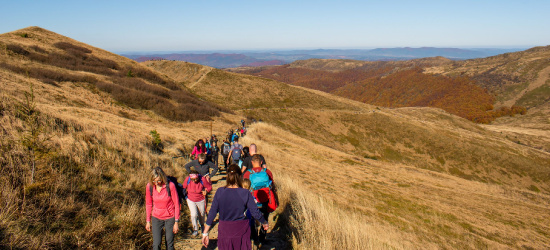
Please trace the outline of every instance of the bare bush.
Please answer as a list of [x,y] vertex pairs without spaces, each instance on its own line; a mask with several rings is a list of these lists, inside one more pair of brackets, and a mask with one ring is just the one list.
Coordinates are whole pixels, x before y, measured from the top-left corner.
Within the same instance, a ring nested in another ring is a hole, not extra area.
[[133,108],[144,109],[148,109],[153,111],[161,116],[174,121],[209,120],[211,116],[219,115],[219,112],[214,108],[206,103],[203,106],[191,103],[181,103],[176,106],[168,99],[163,97],[142,91],[109,83],[99,82],[95,85],[101,90],[110,93],[113,98],[118,101]]
[[6,49],[18,54],[25,55],[25,56],[30,54],[30,52],[21,47],[21,46],[13,44],[8,44],[6,47]]
[[153,83],[159,84],[169,89],[174,90],[180,90],[181,88],[174,82],[170,80],[166,80],[162,77],[150,70],[146,68],[142,67],[137,67],[135,68],[127,68],[123,70],[120,71],[119,75],[123,76],[127,76],[129,71],[130,73],[131,71],[131,75],[147,80]]
[[113,83],[115,83],[125,87],[130,88],[137,90],[143,91],[149,93],[165,98],[170,98],[170,91],[167,90],[161,87],[145,83],[144,81],[138,78],[135,78],[122,77],[118,78],[112,78]]
[[54,44],[54,46],[60,49],[68,51],[67,50],[79,51],[83,53],[89,53],[93,52],[89,49],[79,46],[66,42],[58,42]]
[[38,46],[36,45],[34,45],[30,47],[32,49],[37,52],[42,53],[46,53],[46,51]]
[[33,67],[29,68],[24,68],[9,64],[5,63],[0,63],[0,67],[5,68],[15,73],[20,74],[25,74],[31,77],[52,85],[60,87],[54,82],[62,82],[66,81],[73,82],[83,82],[94,83],[98,80],[94,77],[86,75],[78,75],[57,71],[40,68]]

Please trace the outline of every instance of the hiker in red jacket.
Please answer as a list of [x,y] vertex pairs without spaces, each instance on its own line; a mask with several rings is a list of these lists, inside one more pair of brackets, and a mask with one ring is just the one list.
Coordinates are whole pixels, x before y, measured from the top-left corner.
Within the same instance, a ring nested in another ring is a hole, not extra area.
[[162,229],[165,228],[165,237],[166,249],[174,249],[174,236],[179,230],[178,224],[180,217],[180,205],[177,190],[175,184],[169,181],[166,175],[160,167],[156,167],[151,172],[149,182],[146,186],[146,230],[150,232],[152,229],[153,235],[153,249],[161,249],[160,247],[162,240]]
[[[252,164],[252,169],[245,171],[243,175],[243,179],[250,179],[252,188],[254,191],[254,196],[258,202],[257,204],[259,208],[262,213],[265,220],[268,220],[270,212],[274,210],[277,206],[272,204],[278,204],[277,199],[275,187],[273,180],[273,176],[272,172],[268,169],[262,167],[262,163],[261,156],[257,154],[252,156],[251,162]],[[253,238],[258,239],[259,242],[254,244],[264,244],[265,239],[266,237],[267,231],[262,228],[260,228],[259,234],[257,238],[253,236]]]
[[[205,198],[207,193],[211,192],[212,188],[211,183],[207,179],[199,174],[198,171],[191,170],[189,175],[182,184],[187,192],[187,197],[186,201],[190,210],[191,222],[192,222],[193,230],[192,236],[197,236],[199,233],[199,224],[202,229],[204,229],[205,214],[206,202]],[[197,219],[199,223],[197,225]]]

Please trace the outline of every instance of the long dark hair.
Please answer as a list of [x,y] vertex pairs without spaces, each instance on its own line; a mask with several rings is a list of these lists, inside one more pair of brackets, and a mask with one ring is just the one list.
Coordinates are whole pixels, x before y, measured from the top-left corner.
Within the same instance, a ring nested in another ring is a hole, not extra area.
[[241,170],[239,166],[235,164],[231,164],[228,168],[227,170],[227,174],[226,187],[232,186],[233,185],[237,185],[237,186],[242,188],[242,181]]
[[245,146],[242,151],[243,151],[243,155],[244,153],[243,159],[250,156],[249,149],[249,147],[247,146]]
[[[196,141],[195,147],[199,150],[200,148],[201,152],[206,152],[205,142],[201,139],[200,139]],[[198,144],[202,143],[202,147]]]

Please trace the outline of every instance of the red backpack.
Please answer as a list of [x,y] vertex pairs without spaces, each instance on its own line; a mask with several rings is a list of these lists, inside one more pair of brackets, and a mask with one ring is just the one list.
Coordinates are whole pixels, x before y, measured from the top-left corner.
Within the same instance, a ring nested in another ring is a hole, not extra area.
[[[258,202],[258,206],[261,207],[262,203],[268,202],[267,207],[267,211],[271,213],[277,209],[278,205],[278,201],[276,196],[271,187],[271,182],[269,179],[267,185],[261,180],[268,176],[264,169],[260,172],[254,172],[251,168],[249,171],[251,173],[249,178],[251,181],[253,189],[254,189],[253,194]],[[254,185],[254,182],[259,182],[258,185]],[[255,188],[255,186],[259,186]]]

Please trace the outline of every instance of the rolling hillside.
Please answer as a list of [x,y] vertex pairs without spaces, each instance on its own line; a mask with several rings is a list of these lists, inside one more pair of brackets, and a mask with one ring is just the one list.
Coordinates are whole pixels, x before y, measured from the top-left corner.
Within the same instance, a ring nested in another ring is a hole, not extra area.
[[[332,106],[311,107],[297,102],[281,107],[278,102],[271,103],[272,90],[265,85],[282,86],[278,82],[218,71],[202,74],[200,82],[186,83],[190,90],[207,100],[220,103],[224,102],[238,114],[265,122],[254,126],[251,135],[245,142],[257,142],[274,163],[270,167],[291,180],[291,190],[312,190],[308,191],[289,191],[290,195],[304,195],[320,194],[334,209],[348,211],[346,221],[357,215],[367,221],[368,225],[355,225],[369,230],[374,236],[364,241],[379,247],[409,248],[428,245],[435,247],[486,247],[523,246],[530,238],[539,236],[519,236],[518,228],[540,228],[535,235],[547,230],[546,226],[535,226],[548,210],[548,203],[543,200],[548,196],[550,159],[548,154],[519,144],[499,134],[440,110],[421,108],[388,109],[359,103],[316,91],[297,87],[285,87],[289,90],[310,93],[331,101]],[[256,78],[254,84],[248,84],[249,92],[239,92],[237,101],[244,104],[255,103],[253,107],[242,109],[233,105],[231,86],[241,86]],[[145,64],[165,73],[164,68],[181,67],[180,62],[146,62]],[[529,210],[528,214],[536,219],[525,221],[515,215],[517,206]],[[347,237],[345,232],[322,236],[333,240],[335,245],[323,245],[329,248],[337,246],[339,237]],[[174,72],[166,75],[179,79],[189,71],[183,70],[181,74]],[[307,210],[304,216],[322,216],[314,211]],[[321,230],[330,230],[332,221],[328,220]],[[264,98],[257,98],[260,91],[266,91]],[[312,235],[323,234],[310,228]],[[342,192],[351,193],[351,196],[341,196]],[[315,103],[323,104],[322,99],[316,99]],[[544,239],[540,246],[550,244]],[[282,98],[283,92],[276,96]]]
[[300,86],[319,90],[371,104],[387,107],[434,107],[443,109],[453,114],[481,123],[488,123],[503,115],[525,113],[525,109],[517,107],[494,110],[494,97],[483,88],[476,85],[474,80],[467,77],[451,77],[424,73],[422,68],[446,65],[452,62],[448,59],[438,57],[434,58],[418,59],[407,61],[385,62],[365,62],[345,60],[314,60],[300,61],[287,65],[275,67],[266,67],[255,69],[237,69],[233,71],[269,78]]
[[[221,135],[244,117],[263,121],[250,125],[248,135],[242,139],[244,144],[256,143],[269,164],[280,192],[281,205],[272,218],[272,229],[283,235],[289,246],[300,249],[523,248],[550,248],[550,155],[492,130],[493,125],[481,126],[438,109],[428,108],[384,108],[269,79],[233,73],[189,63],[169,61],[151,61],[139,64],[127,59],[36,27],[32,27],[0,35],[0,180],[4,183],[0,203],[0,248],[58,249],[63,248],[149,248],[153,237],[144,230],[144,188],[150,167],[159,166],[182,181],[186,173],[180,165],[186,162],[176,156],[187,153],[196,139],[213,133]],[[190,238],[187,209],[184,210],[178,239]],[[167,113],[153,105],[145,106],[145,97],[186,113]],[[140,95],[138,104],[122,97],[135,92]],[[154,143],[152,130],[160,134],[161,146]],[[71,64],[56,63],[57,57],[73,60]],[[184,247],[197,248],[200,243],[191,241]],[[118,88],[123,88],[124,95],[117,95]]]
[[496,106],[510,106],[515,105],[527,108],[527,115],[500,118],[493,122],[494,126],[488,126],[487,128],[503,134],[519,143],[527,145],[550,152],[550,108],[550,46],[537,47],[520,52],[511,53],[480,59],[467,60],[444,65],[426,68],[425,72],[451,76],[464,75],[468,76],[475,80],[477,84],[489,90],[496,98]]
[[320,90],[367,103],[388,107],[426,106],[439,108],[456,115],[481,123],[492,122],[494,126],[487,126],[486,128],[502,134],[518,143],[530,146],[550,153],[550,102],[548,89],[550,76],[549,51],[547,46],[534,48],[524,51],[504,54],[486,58],[461,61],[453,61],[443,58],[428,58],[394,62],[370,62],[346,60],[305,60],[277,67],[239,68],[230,71],[261,76],[297,85]]

